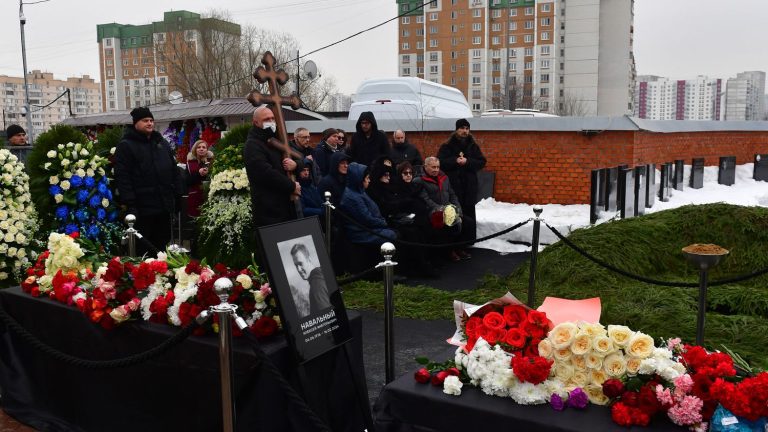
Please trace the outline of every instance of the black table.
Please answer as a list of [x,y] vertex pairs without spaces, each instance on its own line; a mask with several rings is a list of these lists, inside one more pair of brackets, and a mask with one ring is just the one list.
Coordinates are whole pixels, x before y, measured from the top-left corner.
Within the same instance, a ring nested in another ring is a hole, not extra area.
[[[0,403],[4,411],[21,422],[40,430],[51,431],[215,431],[222,427],[218,358],[218,338],[214,336],[191,337],[161,356],[139,365],[120,369],[98,370],[76,367],[56,360],[36,350],[0,323]],[[89,322],[76,308],[46,299],[33,298],[17,288],[0,290],[0,306],[26,329],[47,344],[66,353],[85,359],[102,360],[124,358],[157,346],[180,329],[169,326],[144,322],[126,323],[108,332]],[[349,311],[353,340],[346,351],[342,349],[327,353],[304,366],[305,374],[301,374],[283,337],[277,336],[261,344],[262,348],[320,416],[336,431],[362,431],[370,419],[362,357],[362,321],[359,315]],[[233,345],[233,368],[237,430],[282,431],[314,431],[308,420],[299,415],[280,389],[277,380],[257,364],[255,355],[245,340],[235,338]]]
[[465,385],[459,397],[442,393],[442,386],[436,387],[429,384],[420,384],[415,381],[412,374],[407,374],[385,386],[374,406],[375,428],[377,432],[437,432],[486,430],[543,431],[559,432],[592,431],[598,432],[609,431],[625,432],[630,431],[669,431],[680,432],[688,429],[675,425],[665,418],[654,419],[648,427],[624,428],[612,422],[609,407],[590,405],[583,410],[568,408],[560,413],[547,405],[519,405],[510,399],[485,395],[481,390]]

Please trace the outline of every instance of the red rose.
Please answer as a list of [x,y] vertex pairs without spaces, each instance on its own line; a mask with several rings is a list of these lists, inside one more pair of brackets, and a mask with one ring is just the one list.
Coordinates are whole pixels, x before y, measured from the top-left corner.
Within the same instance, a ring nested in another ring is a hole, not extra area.
[[423,384],[425,384],[429,382],[431,378],[431,375],[429,371],[425,368],[421,368],[415,372],[414,377],[417,382]]
[[494,329],[504,329],[506,322],[504,318],[500,313],[496,312],[488,312],[482,319],[483,325],[489,328]]
[[276,321],[271,317],[264,315],[256,321],[250,328],[251,330],[257,338],[262,338],[267,337],[275,333],[278,327]]
[[661,408],[661,404],[656,397],[655,392],[656,391],[647,385],[641,387],[638,396],[638,406],[642,411],[650,416],[655,415]]
[[80,236],[78,231],[75,231],[71,233],[70,232],[69,236],[74,239],[76,239]]
[[506,333],[503,342],[517,349],[522,349],[524,346],[527,338],[520,329],[516,328],[510,328]]
[[535,310],[531,310],[528,314],[527,321],[528,322],[537,326],[543,329],[547,330],[552,326],[552,322],[547,317],[546,313]]
[[477,338],[479,329],[483,326],[482,319],[476,316],[474,316],[469,318],[466,322],[465,327],[465,332],[466,336],[470,339],[474,338],[475,339]]
[[625,390],[625,387],[622,381],[613,378],[607,380],[603,383],[602,388],[603,392],[608,398],[613,399],[617,398],[623,394]]
[[506,305],[503,310],[503,316],[506,322],[507,326],[512,327],[518,327],[522,322],[526,321],[527,317],[528,311],[524,306],[520,305]]
[[460,375],[460,371],[455,367],[453,367],[446,369],[446,371],[449,375],[455,376],[459,376]]
[[431,377],[431,384],[434,386],[438,386],[442,385],[446,377],[449,376],[448,372],[444,371],[440,371]]
[[483,338],[488,344],[492,346],[503,339],[506,335],[506,331],[502,328],[490,328],[483,326],[479,332],[479,336]]
[[543,339],[547,334],[547,329],[536,324],[528,321],[521,323],[519,328],[527,335],[535,339]]

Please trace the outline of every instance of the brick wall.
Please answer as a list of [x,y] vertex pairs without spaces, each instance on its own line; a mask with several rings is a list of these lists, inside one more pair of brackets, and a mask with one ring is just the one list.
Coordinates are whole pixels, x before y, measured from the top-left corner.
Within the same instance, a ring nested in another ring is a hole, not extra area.
[[[720,156],[736,156],[738,164],[752,163],[755,153],[768,153],[768,131],[714,131],[671,133],[657,133],[640,130],[604,131],[591,136],[575,131],[550,132],[544,131],[493,131],[473,130],[473,134],[488,160],[486,169],[495,173],[494,197],[498,200],[508,202],[576,204],[589,204],[590,173],[592,169],[616,166],[622,164],[633,166],[651,163],[659,164],[681,158],[689,165],[693,157],[704,157],[706,166],[718,165]],[[407,132],[407,139],[421,150],[424,157],[436,154],[440,144],[447,140],[451,133],[444,131]],[[318,142],[321,135],[313,133],[312,142]]]

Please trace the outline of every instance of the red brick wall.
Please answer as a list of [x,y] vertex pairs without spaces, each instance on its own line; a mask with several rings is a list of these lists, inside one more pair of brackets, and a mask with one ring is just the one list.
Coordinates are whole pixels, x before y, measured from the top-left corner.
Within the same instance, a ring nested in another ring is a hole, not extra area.
[[[768,132],[705,132],[657,133],[642,131],[605,131],[593,136],[586,136],[579,132],[513,131],[491,131],[473,130],[473,134],[488,160],[486,169],[495,173],[494,197],[501,201],[516,203],[534,203],[589,204],[590,174],[592,169],[610,167],[622,164],[633,166],[651,163],[657,164],[682,159],[689,165],[694,157],[704,157],[706,166],[717,165],[721,156],[736,156],[738,164],[752,163],[755,153],[768,153]],[[435,155],[439,147],[449,136],[450,132],[439,131],[435,132],[407,132],[407,139],[421,150],[423,157]],[[314,134],[312,139],[315,143],[321,138],[318,134]]]

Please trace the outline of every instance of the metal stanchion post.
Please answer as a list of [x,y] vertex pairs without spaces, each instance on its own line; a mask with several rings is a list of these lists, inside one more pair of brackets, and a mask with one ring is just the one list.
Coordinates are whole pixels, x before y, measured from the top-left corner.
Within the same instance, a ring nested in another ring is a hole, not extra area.
[[698,305],[696,331],[696,345],[702,346],[704,337],[705,317],[707,295],[708,273],[708,268],[701,266],[699,273],[700,278],[699,290]]
[[128,248],[128,255],[132,257],[136,257],[136,236],[141,237],[141,236],[134,227],[136,216],[132,214],[127,214],[124,220],[128,226],[122,239],[122,244],[127,244]]
[[530,263],[527,305],[532,308],[534,307],[535,295],[535,279],[539,241],[540,227],[541,221],[540,216],[543,211],[542,207],[538,206],[534,206],[533,211],[535,215],[533,219],[533,230],[531,244],[531,252]]
[[331,197],[331,192],[327,190],[324,194],[325,203],[323,203],[324,209],[325,218],[324,222],[325,224],[325,241],[326,245],[327,253],[330,258],[331,254],[331,216],[331,211],[333,207],[330,201]]
[[394,370],[395,366],[394,355],[394,333],[393,326],[394,322],[393,309],[393,277],[394,267],[398,263],[392,261],[396,248],[392,243],[386,242],[381,245],[381,253],[384,258],[383,262],[377,264],[376,268],[384,267],[383,274],[385,293],[385,301],[384,305],[385,311],[385,320],[384,324],[385,328],[385,382],[389,383],[394,380]]
[[220,369],[221,391],[223,422],[223,426],[222,430],[225,432],[233,432],[235,423],[235,409],[232,378],[232,358],[231,354],[232,350],[231,343],[232,334],[230,316],[236,316],[236,312],[237,306],[228,303],[229,294],[233,284],[228,278],[220,278],[214,284],[214,289],[221,302],[219,305],[213,306],[210,309],[217,314],[219,321],[219,349]]
[[699,292],[696,331],[696,344],[701,346],[703,343],[705,323],[705,317],[707,296],[708,274],[708,270],[717,265],[725,255],[730,252],[718,246],[714,245],[717,250],[703,251],[694,247],[699,245],[690,245],[682,249],[684,255],[689,262],[699,269]]

